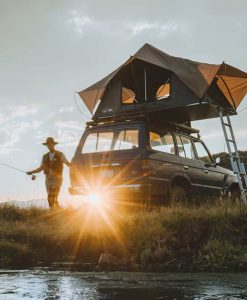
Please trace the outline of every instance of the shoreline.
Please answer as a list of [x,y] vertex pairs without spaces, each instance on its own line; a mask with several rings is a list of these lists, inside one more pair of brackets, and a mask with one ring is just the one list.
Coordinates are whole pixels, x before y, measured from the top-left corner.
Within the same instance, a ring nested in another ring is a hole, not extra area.
[[125,212],[118,210],[102,214],[94,208],[68,209],[61,209],[54,211],[32,207],[27,209],[6,205],[0,206],[0,267],[14,269],[42,267],[72,270],[95,271],[180,272],[247,272],[247,209],[244,205],[219,202],[214,205],[203,205],[199,207],[188,207],[182,206],[161,208],[157,208],[152,211],[136,211]]

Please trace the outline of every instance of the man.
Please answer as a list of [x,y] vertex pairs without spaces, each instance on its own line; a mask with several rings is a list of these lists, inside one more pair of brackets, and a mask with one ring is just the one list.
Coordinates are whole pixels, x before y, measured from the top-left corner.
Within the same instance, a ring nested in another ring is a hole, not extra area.
[[71,165],[62,152],[55,150],[55,145],[58,144],[52,137],[48,137],[42,145],[46,145],[49,150],[49,152],[44,155],[42,159],[40,167],[31,171],[27,172],[27,175],[31,175],[43,171],[46,176],[46,180],[45,181],[48,198],[49,208],[59,208],[58,200],[58,196],[62,182],[63,178],[62,179],[63,169],[63,164],[65,164],[69,167]]

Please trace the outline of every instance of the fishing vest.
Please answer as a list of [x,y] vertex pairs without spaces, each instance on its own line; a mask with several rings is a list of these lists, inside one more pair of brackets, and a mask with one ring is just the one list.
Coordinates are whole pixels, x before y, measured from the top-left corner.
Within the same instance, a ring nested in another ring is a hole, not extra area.
[[43,158],[43,170],[45,175],[48,175],[50,170],[54,171],[52,173],[57,176],[62,176],[63,170],[63,162],[61,156],[62,158],[62,152],[58,151],[55,151],[55,154],[52,160],[50,160],[49,152],[44,155]]

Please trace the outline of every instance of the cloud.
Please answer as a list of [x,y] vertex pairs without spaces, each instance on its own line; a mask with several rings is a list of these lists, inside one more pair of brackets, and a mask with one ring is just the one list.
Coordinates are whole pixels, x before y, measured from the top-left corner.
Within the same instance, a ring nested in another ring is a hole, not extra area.
[[76,121],[56,121],[55,124],[58,128],[69,129],[82,130],[82,126],[81,123],[80,123]]
[[19,151],[18,144],[21,139],[23,134],[29,130],[37,130],[42,124],[42,122],[38,120],[32,120],[26,121],[27,117],[31,115],[36,115],[39,110],[39,106],[35,105],[8,105],[1,108],[0,113],[0,138],[1,142],[0,147],[0,155],[8,154],[14,151]]
[[80,133],[75,131],[76,130],[66,129],[67,130],[62,129],[58,129],[57,131],[57,135],[60,145],[65,146],[76,146],[78,143],[80,139],[81,135]]
[[60,113],[62,113],[67,112],[65,113],[69,112],[72,112],[74,110],[74,106],[70,106],[68,107],[64,107],[59,109],[58,112]]
[[6,114],[7,113],[1,113],[0,111],[0,125],[4,123],[8,120],[8,118]]
[[8,121],[13,120],[17,118],[20,118],[25,117],[29,115],[33,115],[37,114],[38,110],[39,110],[39,106],[35,105],[8,105],[4,107],[1,107],[0,112],[0,125],[5,123]]
[[39,128],[43,125],[43,122],[42,122],[38,120],[33,120],[32,122],[31,120],[30,127],[31,128],[35,130]]
[[94,27],[92,28],[98,27],[98,23],[89,16],[88,15],[84,15],[79,12],[75,10],[71,12],[71,15],[67,22],[68,25],[73,25],[76,31],[79,35],[83,35],[84,34],[86,29],[92,27]]
[[67,117],[70,114],[74,113],[75,109],[75,107],[73,106],[64,106],[66,107],[62,107],[58,109],[53,109],[55,110],[47,115],[47,120],[59,118],[63,117]]
[[55,125],[57,128],[57,135],[59,140],[63,146],[75,146],[77,145],[82,133],[82,124],[79,122],[71,120],[72,121],[57,121],[56,120]]
[[128,22],[123,24],[124,28],[128,30],[132,36],[137,36],[137,35],[145,33],[150,32],[155,35],[160,35],[158,36],[169,34],[175,31],[178,27],[176,23],[172,21],[170,22],[163,23],[157,22],[152,22],[145,20],[146,21],[142,21]]
[[97,19],[97,20],[88,14],[82,13],[76,10],[70,12],[70,16],[67,21],[67,24],[73,27],[75,31],[78,35],[80,37],[88,32],[93,30],[102,35],[109,36],[115,36],[134,37],[145,34],[150,33],[156,37],[163,37],[172,33],[178,30],[184,33],[185,24],[182,26],[178,26],[178,23],[174,21],[169,21],[165,22],[145,20],[132,20],[126,21],[126,18],[118,19]]
[[19,117],[23,117],[31,114],[32,115],[37,113],[39,107],[35,105],[28,105],[30,106],[24,105],[13,105],[9,106],[8,105],[7,109],[9,112],[11,118]]
[[135,36],[136,35],[148,30],[155,29],[158,27],[158,23],[150,23],[146,21],[144,22],[130,23],[126,23],[124,26],[126,29],[131,31],[131,34]]
[[7,154],[14,151],[18,151],[20,149],[16,146],[20,139],[22,134],[27,131],[28,128],[31,128],[31,124],[27,122],[7,122],[5,125],[0,127],[0,138],[2,142],[0,145],[0,155]]
[[72,120],[58,120],[54,122],[52,127],[51,127],[46,124],[42,124],[45,126],[43,126],[36,131],[35,138],[36,140],[39,145],[41,141],[45,140],[47,136],[53,136],[59,143],[59,145],[64,146],[76,146],[78,143],[81,137],[83,131],[83,127],[81,122],[76,121]]

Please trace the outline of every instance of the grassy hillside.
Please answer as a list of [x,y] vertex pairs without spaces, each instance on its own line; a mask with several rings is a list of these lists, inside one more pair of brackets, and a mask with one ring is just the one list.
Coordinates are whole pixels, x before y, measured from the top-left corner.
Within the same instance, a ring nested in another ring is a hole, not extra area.
[[52,262],[72,262],[76,263],[91,262],[97,263],[101,252],[107,252],[119,257],[124,257],[132,268],[152,268],[156,270],[183,270],[232,271],[247,270],[247,208],[239,204],[219,203],[213,206],[203,205],[199,207],[173,207],[158,209],[153,211],[135,210],[124,212],[118,208],[114,210],[110,208],[102,210],[95,207],[85,207],[77,210],[67,209],[62,209],[55,211],[34,208],[28,209],[22,209],[12,206],[5,205],[0,208],[0,267],[20,268],[37,265],[41,262],[47,266]]

